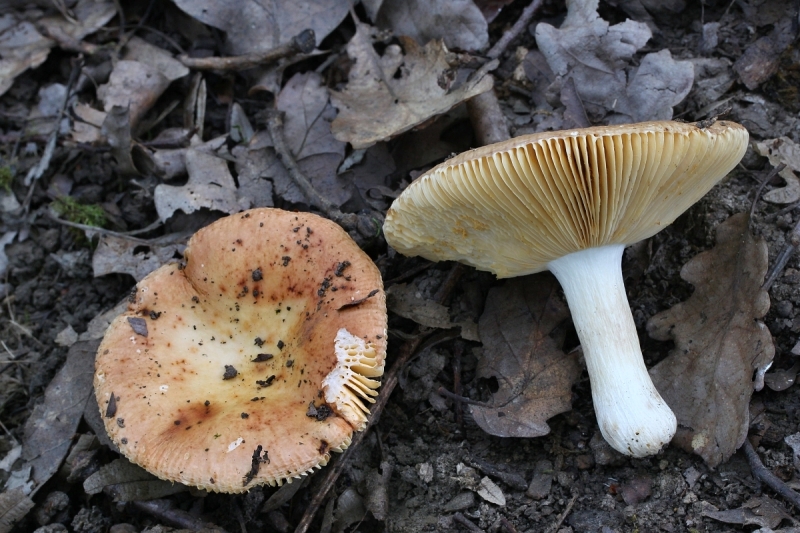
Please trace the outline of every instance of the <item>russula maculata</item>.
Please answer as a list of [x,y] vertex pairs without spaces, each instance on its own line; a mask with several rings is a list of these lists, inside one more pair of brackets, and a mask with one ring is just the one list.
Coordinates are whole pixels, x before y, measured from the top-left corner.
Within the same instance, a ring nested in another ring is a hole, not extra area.
[[108,434],[127,458],[161,478],[220,492],[243,492],[258,484],[275,484],[304,474],[327,462],[330,453],[348,447],[353,432],[364,428],[368,411],[365,402],[372,402],[384,367],[387,319],[381,276],[372,261],[337,224],[309,213],[292,213],[276,209],[254,209],[216,221],[193,236],[185,252],[185,265],[167,264],[138,283],[128,310],[111,324],[98,350],[95,379],[96,394]]
[[619,452],[638,457],[655,454],[673,438],[677,420],[652,384],[644,364],[621,273],[621,259],[624,247],[652,236],[669,224],[702,196],[740,161],[746,149],[749,134],[742,126],[725,120],[705,125],[674,122],[654,122],[532,134],[470,151],[440,164],[413,182],[389,208],[383,230],[390,246],[407,255],[419,255],[432,260],[456,260],[493,273],[502,278],[524,275],[548,269],[558,278],[564,290],[584,352],[598,424],[605,439]]

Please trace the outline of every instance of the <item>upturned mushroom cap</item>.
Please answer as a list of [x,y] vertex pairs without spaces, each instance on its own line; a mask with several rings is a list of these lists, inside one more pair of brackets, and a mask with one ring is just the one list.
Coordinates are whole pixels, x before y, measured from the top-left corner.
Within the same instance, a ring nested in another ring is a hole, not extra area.
[[275,484],[305,474],[328,461],[330,452],[347,448],[353,431],[364,428],[368,408],[383,373],[386,344],[386,310],[381,278],[375,265],[340,227],[330,221],[308,213],[292,213],[275,209],[255,209],[219,220],[193,236],[185,252],[186,266],[169,263],[139,282],[128,310],[111,324],[97,353],[95,390],[108,433],[125,456],[161,478],[220,492],[241,492],[263,483]]
[[504,142],[465,152],[439,165],[413,182],[388,210],[383,230],[389,244],[405,255],[419,255],[432,260],[456,260],[496,274],[501,279],[543,271],[549,262],[578,250],[610,244],[632,244],[659,232],[699,199],[737,164],[747,148],[748,134],[744,127],[722,120],[703,128],[695,124],[663,121],[541,133],[514,138]]

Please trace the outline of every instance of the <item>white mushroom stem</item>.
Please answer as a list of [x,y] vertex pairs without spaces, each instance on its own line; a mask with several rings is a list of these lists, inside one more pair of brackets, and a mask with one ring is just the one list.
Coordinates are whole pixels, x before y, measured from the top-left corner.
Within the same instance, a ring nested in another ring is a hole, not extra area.
[[575,252],[553,261],[548,266],[563,288],[582,347],[590,379],[594,406],[601,433],[611,446],[622,453],[636,457],[642,457],[655,454],[671,440],[677,428],[676,417],[653,385],[643,360],[636,330],[629,306],[622,277],[621,264],[624,245],[608,245]]

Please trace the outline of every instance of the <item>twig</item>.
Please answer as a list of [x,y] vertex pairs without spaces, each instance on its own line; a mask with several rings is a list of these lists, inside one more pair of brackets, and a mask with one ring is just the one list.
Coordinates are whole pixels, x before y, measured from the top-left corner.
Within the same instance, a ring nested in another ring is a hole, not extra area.
[[797,508],[800,509],[800,494],[788,487],[784,482],[765,467],[759,457],[749,440],[745,439],[743,446],[744,451],[754,476],[759,480],[767,485]]
[[528,488],[528,484],[525,479],[525,478],[518,474],[511,472],[506,472],[487,462],[476,458],[472,458],[467,460],[470,465],[480,470],[485,474],[499,479],[510,487],[519,491],[523,491]]
[[45,149],[41,158],[29,171],[26,176],[24,181],[24,185],[29,187],[29,191],[24,203],[23,210],[27,212],[35,183],[44,173],[49,167],[56,145],[61,121],[63,118],[69,102],[73,88],[82,69],[83,62],[82,58],[74,59],[65,94],[65,97],[56,119],[54,129],[49,136]]
[[154,500],[130,502],[130,505],[142,511],[152,515],[161,520],[179,528],[197,531],[209,529],[217,531],[225,531],[215,525],[208,523],[178,508],[174,508],[169,500],[159,499]]
[[484,530],[480,528],[473,523],[469,520],[460,512],[456,512],[453,516],[453,520],[463,526],[467,528],[468,531],[475,533],[484,533]]
[[[463,394],[461,381],[462,377],[461,359],[464,351],[464,347],[463,342],[456,341],[454,345],[452,361],[454,395],[459,397]],[[456,422],[463,435],[465,430],[463,411],[463,405],[460,399],[454,399],[454,409]]]
[[499,58],[514,39],[526,29],[535,14],[543,4],[543,0],[533,0],[523,11],[516,23],[498,40],[486,54],[491,59]]
[[577,494],[575,494],[570,500],[564,510],[559,516],[558,520],[546,531],[549,533],[553,533],[557,531],[571,511],[577,498]]
[[[324,479],[315,493],[294,533],[306,533],[321,505],[325,500],[341,474],[345,469],[350,459],[366,436],[367,430],[365,430],[354,434],[350,446],[327,471]],[[427,337],[421,333],[403,343],[393,364],[382,380],[380,393],[370,410],[367,427],[372,426],[379,418],[399,380],[400,373],[406,364],[417,352]],[[436,301],[440,303],[448,298],[455,285],[449,280],[460,277],[457,267],[461,264],[456,264],[451,270],[447,278],[441,286],[449,288],[447,293],[437,292]]]
[[505,517],[501,517],[500,522],[504,529],[509,533],[518,533],[518,531],[514,525]]
[[306,29],[294,37],[290,42],[263,52],[252,53],[239,56],[221,57],[191,58],[184,54],[177,58],[187,67],[198,70],[241,70],[250,69],[260,65],[276,61],[279,59],[300,53],[307,54],[314,50],[316,43],[315,32],[311,29]]
[[771,170],[761,181],[757,190],[756,191],[755,196],[751,205],[750,216],[751,221],[752,219],[758,202],[761,196],[762,191],[768,182],[782,171],[786,166],[785,162],[781,164]]
[[446,398],[453,400],[454,402],[458,402],[469,405],[473,405],[481,407],[490,408],[495,408],[496,406],[488,403],[482,402],[465,397],[454,393],[449,391],[443,387],[439,387],[436,391],[437,394]]
[[786,243],[778,255],[773,266],[769,272],[762,286],[762,290],[769,290],[772,285],[783,271],[790,258],[800,246],[800,221],[799,221],[788,235],[786,239]]
[[[99,227],[82,224],[69,221],[60,218],[48,211],[46,211],[47,216],[53,221],[66,226],[94,233],[116,237],[145,245],[149,245],[154,244],[152,240],[137,238],[134,235],[151,231],[162,225],[162,221],[158,220],[144,228],[127,232],[118,232]],[[160,243],[163,244],[170,244],[168,243]]]
[[365,214],[344,213],[336,206],[318,192],[313,186],[310,181],[300,169],[288,147],[284,136],[282,112],[275,110],[268,110],[266,114],[266,125],[272,139],[275,151],[278,158],[283,164],[292,180],[298,186],[309,201],[320,209],[329,218],[340,225],[346,230],[354,230],[364,237],[370,238],[378,234],[381,222],[377,213]]

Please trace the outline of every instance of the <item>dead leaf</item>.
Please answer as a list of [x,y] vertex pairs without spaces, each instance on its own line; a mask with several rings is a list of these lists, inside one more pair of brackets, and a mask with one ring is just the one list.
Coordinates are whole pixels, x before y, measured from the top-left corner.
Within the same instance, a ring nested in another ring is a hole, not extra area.
[[17,234],[17,231],[6,231],[0,238],[0,279],[5,279],[8,266],[8,257],[5,251],[5,247],[13,241]]
[[402,35],[411,37],[421,44],[434,40],[443,40],[447,47],[467,51],[474,51],[484,48],[488,43],[488,23],[479,9],[472,0],[385,0],[373,19],[378,27],[390,28],[397,37]]
[[675,61],[668,50],[647,54],[636,70],[631,67],[633,54],[645,45],[653,34],[646,24],[629,20],[612,26],[597,14],[598,0],[574,0],[568,4],[568,15],[559,29],[545,23],[538,24],[535,31],[537,44],[554,74],[562,79],[573,78],[580,97],[590,114],[602,116],[611,112],[609,119],[612,123],[671,119],[673,107],[687,95],[693,83],[693,65],[687,61]]
[[22,488],[10,489],[0,493],[0,533],[9,533],[17,522],[26,516],[29,511],[35,506],[34,502],[25,494]]
[[154,200],[157,213],[162,221],[168,220],[178,209],[188,214],[203,208],[232,214],[249,207],[249,200],[238,196],[235,182],[231,174],[226,160],[202,150],[191,148],[186,151],[185,158],[186,166],[189,177],[188,182],[182,186],[159,184],[154,190]]
[[[39,33],[31,21],[18,19],[13,13],[7,13],[0,17],[0,70],[0,95],[4,94],[12,85],[16,77],[27,69],[36,68],[47,59],[50,49],[56,45],[55,41]],[[96,31],[106,24],[117,13],[113,3],[91,0],[79,0],[72,8],[73,17],[70,21],[60,15],[45,17],[37,22],[46,31],[58,30],[60,34],[67,35],[74,39],[79,40]]]
[[759,85],[767,80],[778,71],[780,54],[792,43],[797,35],[797,29],[790,16],[784,16],[778,21],[770,34],[760,38],[746,48],[743,54],[739,56],[733,66],[734,71],[738,74],[742,82],[751,91],[757,89]]
[[681,271],[681,277],[695,286],[695,291],[688,300],[652,317],[646,326],[650,336],[660,341],[674,340],[675,347],[666,358],[649,371],[654,383],[664,399],[676,414],[679,426],[674,442],[703,457],[711,468],[728,459],[741,445],[746,436],[749,423],[748,405],[753,392],[753,375],[755,370],[771,361],[775,352],[771,335],[761,320],[769,308],[769,295],[760,288],[768,267],[767,247],[765,242],[752,236],[748,228],[749,218],[745,212],[731,217],[717,228],[717,244],[712,250],[701,253],[685,264]]
[[478,364],[477,375],[482,378],[497,377],[499,388],[490,401],[495,407],[470,406],[471,414],[480,427],[490,434],[505,437],[534,437],[548,434],[550,429],[545,420],[571,409],[571,387],[580,375],[577,356],[564,354],[559,348],[559,343],[549,335],[568,315],[567,305],[559,296],[559,284],[550,274],[543,273],[509,280],[501,287],[490,290],[479,324],[480,337],[484,347],[484,355]]
[[122,59],[126,60],[135,61],[152,67],[171,82],[188,75],[189,69],[165,50],[149,43],[139,37],[133,36],[124,47]]
[[765,374],[764,379],[765,384],[773,391],[782,391],[787,389],[793,385],[796,381],[797,376],[800,371],[800,363],[795,363],[791,368],[784,370],[780,370]]
[[85,493],[92,495],[105,491],[111,496],[115,502],[123,502],[155,499],[182,492],[187,491],[188,487],[180,483],[162,480],[124,458],[120,458],[102,467],[84,481],[83,485]]
[[504,494],[500,488],[489,478],[485,476],[481,480],[480,485],[476,488],[475,492],[484,500],[495,505],[502,507],[506,506],[506,499]]
[[770,530],[778,526],[784,519],[788,520],[792,520],[790,516],[780,504],[767,496],[753,497],[743,504],[741,508],[720,511],[704,510],[702,515],[724,523],[747,525],[757,525],[763,528],[769,528]]
[[448,329],[460,327],[462,337],[467,340],[480,341],[475,325],[471,320],[457,323],[451,322],[449,308],[432,300],[423,298],[414,284],[395,284],[386,289],[387,303],[389,310],[398,315],[411,320],[423,326],[431,328]]
[[357,22],[357,31],[347,46],[348,55],[356,62],[350,71],[348,84],[343,91],[333,93],[331,99],[340,112],[331,125],[334,137],[342,141],[349,142],[357,149],[364,148],[408,130],[434,116],[445,112],[457,104],[492,88],[492,77],[484,75],[494,64],[489,62],[469,80],[457,88],[444,88],[439,84],[447,78],[453,66],[447,61],[448,51],[441,41],[433,41],[422,47],[410,38],[400,38],[404,50],[396,44],[389,45],[380,57],[372,46],[373,27]]
[[346,144],[334,138],[331,132],[331,124],[337,113],[329,101],[329,93],[323,84],[321,75],[312,71],[294,75],[283,88],[276,99],[276,108],[285,113],[284,134],[288,147],[298,161],[312,155],[324,153],[334,153],[344,157]]
[[26,467],[32,467],[33,491],[37,490],[57,471],[68,451],[84,410],[85,405],[92,393],[92,384],[94,372],[94,358],[100,340],[80,341],[70,348],[66,362],[47,387],[43,403],[37,405],[25,425],[23,452]]
[[110,235],[102,235],[92,258],[93,276],[97,277],[112,273],[118,273],[129,274],[138,282],[151,272],[174,258],[176,254],[182,254],[188,236],[181,236],[177,234],[170,234],[150,241],[146,244]]
[[785,168],[779,172],[779,176],[786,182],[784,187],[769,191],[763,195],[764,200],[772,203],[783,204],[796,203],[800,198],[800,181],[794,172],[800,172],[800,146],[786,136],[764,140],[755,144],[757,152],[768,159],[773,168],[785,163]]
[[144,115],[155,103],[170,84],[170,80],[161,73],[157,66],[129,60],[121,60],[116,63],[107,83],[97,88],[97,96],[103,103],[104,110],[108,113],[115,106],[129,109],[131,125],[135,127]]
[[206,24],[227,32],[226,46],[228,54],[241,55],[252,52],[262,52],[287,43],[295,36],[306,29],[313,29],[318,44],[343,21],[351,4],[337,0],[307,0],[302,2],[281,0],[258,2],[250,0],[176,0],[175,4],[186,13]]

